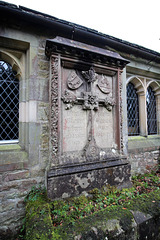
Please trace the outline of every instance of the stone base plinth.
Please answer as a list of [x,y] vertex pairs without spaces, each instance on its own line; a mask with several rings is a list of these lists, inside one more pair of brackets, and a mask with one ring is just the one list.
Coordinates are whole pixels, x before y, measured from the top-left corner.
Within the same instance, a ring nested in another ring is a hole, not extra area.
[[99,189],[108,184],[117,186],[118,188],[129,187],[131,186],[130,177],[130,172],[131,168],[125,158],[112,158],[105,161],[97,162],[84,163],[82,164],[61,166],[53,168],[48,172],[48,184],[47,188],[48,192],[48,197],[52,199],[65,198],[79,195],[87,192],[95,188],[99,188]]

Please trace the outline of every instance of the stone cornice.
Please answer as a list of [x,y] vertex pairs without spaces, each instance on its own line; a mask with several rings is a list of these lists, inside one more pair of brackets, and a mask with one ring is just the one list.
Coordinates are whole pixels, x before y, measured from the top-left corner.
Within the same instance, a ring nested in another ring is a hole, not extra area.
[[107,65],[121,68],[121,69],[125,67],[125,65],[129,63],[129,61],[119,55],[118,53],[107,50],[90,45],[86,44],[76,41],[60,37],[57,37],[53,39],[48,39],[46,42],[46,47],[45,51],[47,56],[58,53],[64,56],[71,56],[85,61],[94,62],[98,62],[102,64],[107,64]]

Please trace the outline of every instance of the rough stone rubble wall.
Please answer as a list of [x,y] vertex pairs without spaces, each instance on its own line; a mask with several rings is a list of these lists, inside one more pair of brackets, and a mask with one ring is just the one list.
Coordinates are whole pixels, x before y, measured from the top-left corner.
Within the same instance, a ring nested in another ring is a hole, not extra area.
[[139,152],[133,151],[132,153],[128,153],[128,159],[131,165],[131,175],[134,176],[132,175],[142,174],[148,171],[156,169],[160,156],[160,152],[159,150],[155,150],[153,151],[147,151]]

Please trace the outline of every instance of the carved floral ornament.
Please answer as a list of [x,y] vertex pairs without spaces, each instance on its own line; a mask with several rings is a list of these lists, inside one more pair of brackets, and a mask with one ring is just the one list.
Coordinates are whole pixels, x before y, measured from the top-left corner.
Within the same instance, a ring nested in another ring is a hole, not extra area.
[[[84,79],[82,79],[77,75],[76,71],[71,72],[68,77],[67,81],[67,85],[69,89],[65,89],[63,96],[62,94],[62,99],[66,106],[65,108],[68,109],[72,108],[75,104],[82,104],[82,108],[85,110],[98,110],[99,106],[100,105],[104,106],[108,111],[111,111],[113,105],[114,107],[115,103],[114,99],[108,96],[106,98],[102,99],[98,98],[97,94],[93,92],[93,82],[98,81],[97,86],[98,84],[99,89],[105,94],[109,94],[111,92],[111,88],[108,80],[107,77],[102,75],[102,77],[98,79],[98,75],[95,71],[93,67],[92,67],[87,71],[83,71],[81,72],[82,76]],[[91,88],[89,89],[91,90],[84,92],[81,93],[81,97],[77,97],[73,91],[77,89],[82,85],[84,81],[87,83],[87,88]]]
[[82,71],[82,74],[89,84],[91,82],[92,83],[97,80],[97,75],[93,67],[91,67],[89,71]]

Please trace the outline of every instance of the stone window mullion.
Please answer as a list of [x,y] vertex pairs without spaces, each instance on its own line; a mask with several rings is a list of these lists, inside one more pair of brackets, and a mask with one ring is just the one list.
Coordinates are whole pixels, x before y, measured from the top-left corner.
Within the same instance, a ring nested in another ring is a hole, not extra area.
[[138,93],[139,99],[139,119],[140,131],[140,135],[143,136],[147,136],[148,132],[147,131],[147,114],[146,99],[146,95],[144,93],[140,93],[139,95]]

